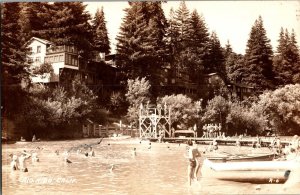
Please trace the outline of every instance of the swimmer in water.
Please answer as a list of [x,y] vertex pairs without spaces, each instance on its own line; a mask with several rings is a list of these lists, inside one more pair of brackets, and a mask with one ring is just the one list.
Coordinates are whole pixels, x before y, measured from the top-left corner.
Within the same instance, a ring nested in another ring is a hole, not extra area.
[[32,153],[32,162],[34,163],[35,162],[39,162],[39,157],[38,159],[37,153]]
[[16,155],[13,155],[12,158],[12,160],[10,164],[11,168],[11,170],[13,170],[14,171],[19,169],[18,166],[17,162],[18,158]]
[[28,170],[26,165],[26,161],[30,156],[31,158],[31,154],[28,153],[24,150],[19,158],[19,164],[20,170],[24,172],[28,172]]
[[81,149],[77,149],[77,155],[81,154],[82,150],[81,152]]
[[67,163],[73,163],[68,159],[69,155],[69,152],[67,151],[66,150],[63,154],[64,158],[64,162]]
[[132,154],[134,158],[136,155],[136,148],[134,148]]
[[112,164],[110,170],[110,172],[113,172],[114,166],[114,164]]
[[148,149],[151,149],[151,143],[150,141]]
[[89,150],[88,155],[92,157],[95,157],[95,153],[92,147],[90,147]]

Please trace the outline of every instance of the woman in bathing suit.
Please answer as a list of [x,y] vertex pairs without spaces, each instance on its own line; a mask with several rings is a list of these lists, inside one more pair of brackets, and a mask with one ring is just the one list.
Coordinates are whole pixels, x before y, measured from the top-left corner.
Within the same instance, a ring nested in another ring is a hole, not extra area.
[[188,156],[187,156],[189,160],[188,169],[188,182],[190,186],[191,184],[192,179],[197,179],[197,168],[198,170],[197,164],[198,164],[196,160],[196,157],[199,152],[196,148],[193,148],[193,143],[190,139],[187,144],[188,144],[189,149],[188,147]]

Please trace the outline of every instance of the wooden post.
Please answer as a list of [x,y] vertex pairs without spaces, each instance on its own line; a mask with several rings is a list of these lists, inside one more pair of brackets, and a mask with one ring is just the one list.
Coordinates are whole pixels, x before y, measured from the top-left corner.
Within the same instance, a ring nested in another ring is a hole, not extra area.
[[142,114],[143,104],[140,104],[139,117],[139,127],[140,139],[142,136]]
[[100,125],[99,126],[99,137],[102,137],[102,129]]

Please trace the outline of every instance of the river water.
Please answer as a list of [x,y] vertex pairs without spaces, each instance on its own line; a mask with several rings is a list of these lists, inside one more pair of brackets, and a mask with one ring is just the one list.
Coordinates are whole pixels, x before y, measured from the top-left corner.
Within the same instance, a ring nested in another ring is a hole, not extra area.
[[[191,187],[187,183],[187,167],[188,163],[184,156],[186,149],[186,144],[152,143],[149,150],[149,142],[134,139],[126,140],[117,140],[105,139],[99,144],[95,144],[100,139],[81,139],[83,140],[41,142],[2,145],[2,194],[103,194],[193,194],[282,194],[282,184],[264,184],[259,186],[255,184],[229,182],[214,180],[210,178],[202,178],[198,181],[194,181]],[[24,149],[27,151],[33,151],[37,152],[41,162],[33,163],[29,158],[27,164],[29,172],[13,171],[10,170],[10,159],[9,154],[19,154]],[[77,154],[76,147],[84,145],[82,144],[92,144],[95,151],[95,157],[86,157],[82,154]],[[73,163],[64,163],[62,154],[65,149],[72,149],[69,158]],[[237,149],[233,146],[221,146],[220,150],[233,152]],[[244,147],[242,152],[246,153],[250,152],[250,148]],[[199,146],[199,150],[204,150],[206,146]],[[136,148],[136,156],[133,155],[133,148]],[[54,152],[57,150],[61,151],[59,155]]]

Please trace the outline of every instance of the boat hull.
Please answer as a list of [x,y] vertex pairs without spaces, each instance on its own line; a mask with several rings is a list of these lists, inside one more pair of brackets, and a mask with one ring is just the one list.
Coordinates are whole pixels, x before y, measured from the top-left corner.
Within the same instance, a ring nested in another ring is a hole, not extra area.
[[201,171],[203,178],[215,179],[231,181],[239,182],[258,183],[256,184],[269,183],[285,183],[287,180],[291,171],[291,168],[295,166],[292,162],[284,161],[264,161],[258,162],[260,161],[250,162],[236,162],[216,163],[206,159],[203,164]]
[[258,161],[270,161],[276,158],[277,156],[274,154],[263,154],[259,155],[255,154],[257,155],[232,155],[228,156],[214,157],[208,157],[208,159],[214,162],[241,162]]

